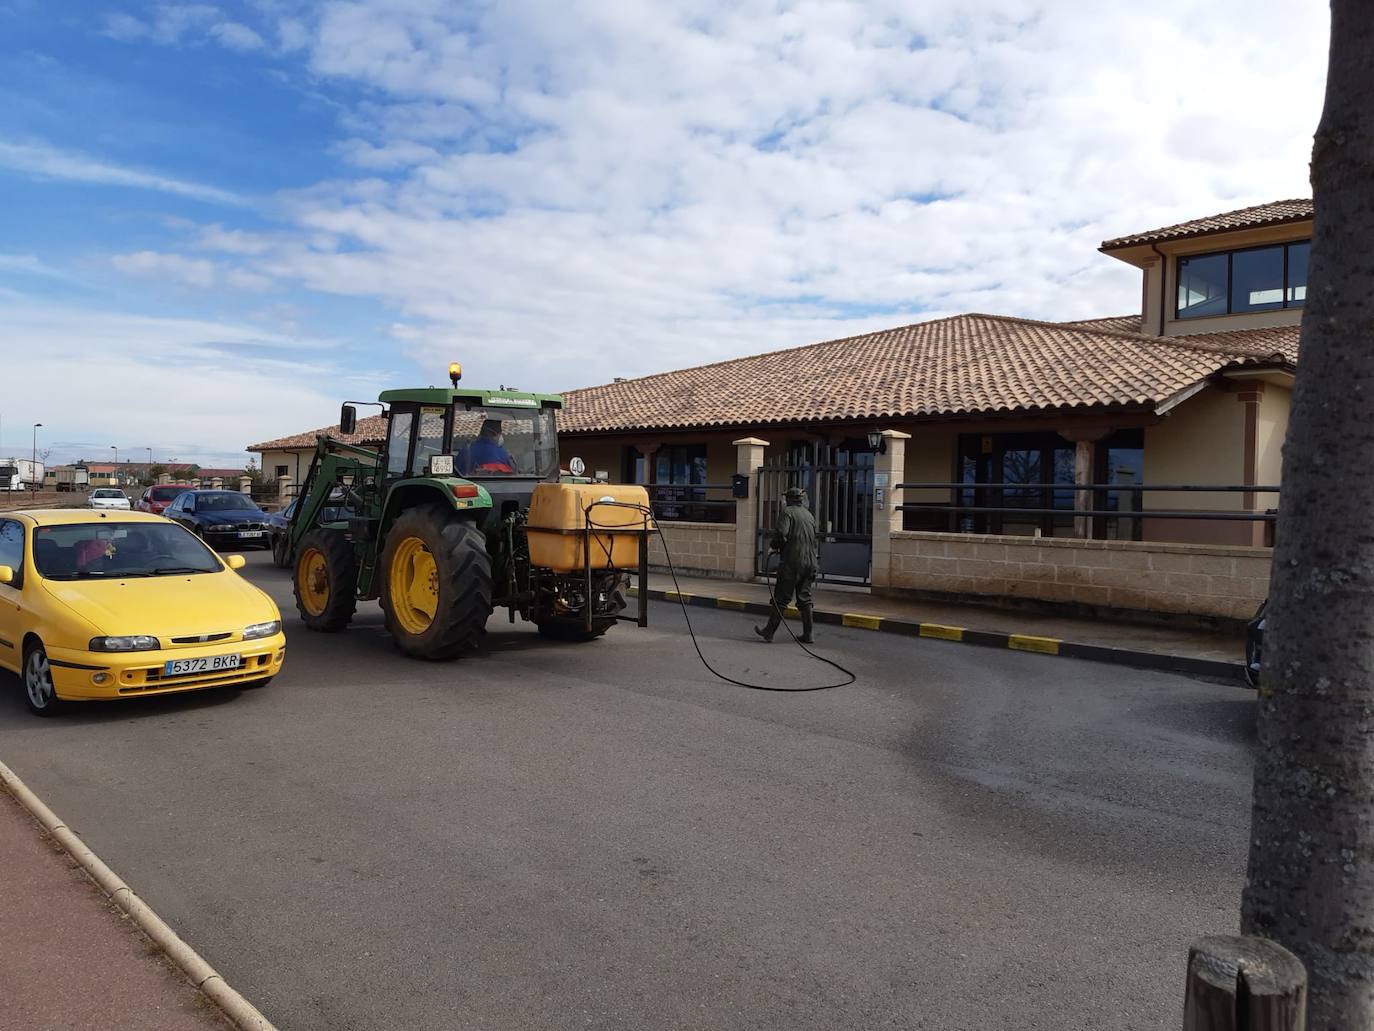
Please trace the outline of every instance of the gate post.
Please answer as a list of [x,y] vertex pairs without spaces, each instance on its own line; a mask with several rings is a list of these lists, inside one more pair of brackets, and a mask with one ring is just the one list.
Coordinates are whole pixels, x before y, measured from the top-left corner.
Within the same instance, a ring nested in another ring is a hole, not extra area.
[[895,487],[905,479],[905,444],[911,435],[901,431],[888,429],[881,432],[886,449],[875,457],[870,584],[875,588],[889,587],[891,580],[891,534],[902,529],[902,512],[896,507],[902,502],[901,493]]
[[756,472],[763,464],[764,452],[769,442],[753,437],[745,437],[732,442],[737,449],[737,473],[746,477],[749,485],[748,497],[736,500],[735,521],[735,552],[734,571],[735,579],[742,581],[754,580],[755,574],[755,555],[757,546],[758,490]]

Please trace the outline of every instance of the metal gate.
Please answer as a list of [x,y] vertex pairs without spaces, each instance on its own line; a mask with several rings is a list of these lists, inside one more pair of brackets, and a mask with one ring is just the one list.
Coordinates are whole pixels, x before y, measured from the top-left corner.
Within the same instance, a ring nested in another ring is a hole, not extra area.
[[806,505],[816,518],[819,544],[820,575],[821,579],[867,585],[870,580],[873,521],[873,469],[871,465],[847,464],[822,465],[802,464],[798,465],[765,465],[757,470],[758,522],[756,536],[755,572],[763,574],[770,535],[785,501],[783,494],[790,487],[801,487],[807,492]]

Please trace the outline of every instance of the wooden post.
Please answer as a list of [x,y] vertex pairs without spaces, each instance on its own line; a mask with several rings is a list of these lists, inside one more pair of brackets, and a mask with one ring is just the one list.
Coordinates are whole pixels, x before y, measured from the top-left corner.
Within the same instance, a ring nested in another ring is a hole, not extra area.
[[1275,942],[1257,937],[1209,936],[1197,940],[1190,948],[1183,1025],[1184,1031],[1306,1031],[1307,975],[1300,959]]

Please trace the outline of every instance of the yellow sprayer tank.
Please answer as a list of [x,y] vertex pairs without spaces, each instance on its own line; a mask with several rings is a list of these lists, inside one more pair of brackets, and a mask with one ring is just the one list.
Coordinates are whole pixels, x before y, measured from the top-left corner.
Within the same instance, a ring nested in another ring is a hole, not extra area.
[[591,565],[594,570],[639,568],[640,537],[654,524],[648,515],[649,501],[646,490],[642,486],[595,483],[543,483],[535,487],[527,519],[527,528],[531,565],[566,574],[586,569],[584,550],[588,512],[595,527],[591,536]]

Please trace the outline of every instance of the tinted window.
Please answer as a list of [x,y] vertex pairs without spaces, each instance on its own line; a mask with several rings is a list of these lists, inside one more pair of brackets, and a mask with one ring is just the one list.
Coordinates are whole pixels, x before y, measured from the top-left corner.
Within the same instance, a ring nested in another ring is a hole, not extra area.
[[1287,287],[1285,301],[1288,307],[1300,306],[1305,302],[1307,278],[1311,247],[1310,243],[1290,244],[1287,250],[1288,267],[1287,272]]
[[102,522],[39,527],[34,536],[34,563],[39,575],[49,579],[111,578],[217,572],[223,567],[209,548],[178,525],[164,521],[152,523],[108,523]]
[[9,586],[16,588],[20,586],[22,576],[24,539],[22,526],[15,520],[0,521],[0,565],[5,565],[14,570],[15,579]]
[[257,510],[255,506],[250,499],[239,493],[232,492],[198,494],[194,498],[196,511],[204,512],[213,511]]
[[1282,307],[1284,295],[1284,247],[1274,247],[1236,252],[1232,256],[1231,283],[1231,313],[1274,310]]
[[184,488],[178,487],[155,487],[150,490],[150,499],[160,502],[172,501],[184,492]]
[[1224,314],[1227,310],[1228,255],[1221,254],[1179,259],[1178,266],[1179,274],[1177,311],[1179,319]]

